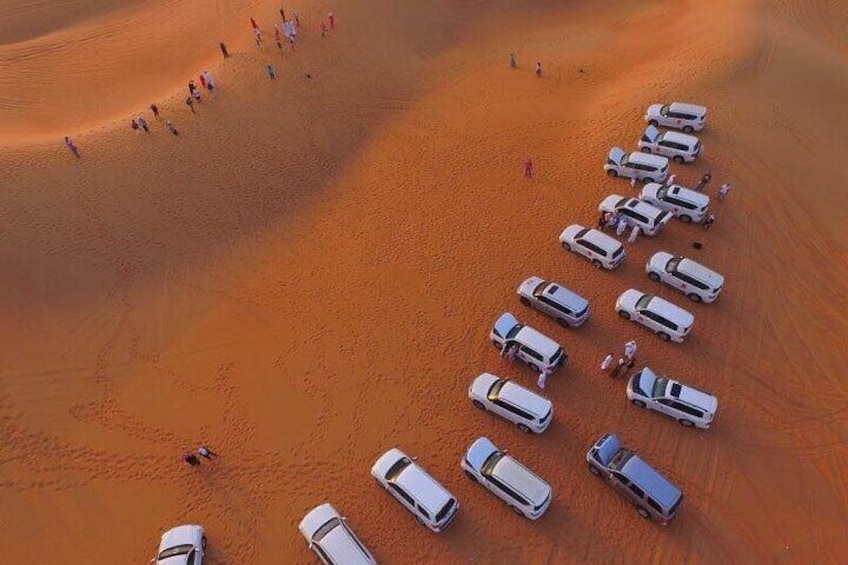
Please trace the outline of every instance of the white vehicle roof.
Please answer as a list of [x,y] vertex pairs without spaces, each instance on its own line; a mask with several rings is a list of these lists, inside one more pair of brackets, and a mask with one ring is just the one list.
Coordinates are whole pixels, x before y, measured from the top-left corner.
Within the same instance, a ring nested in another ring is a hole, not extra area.
[[618,240],[598,230],[593,228],[581,237],[589,242],[594,244],[606,250],[611,252],[623,246]]
[[717,398],[696,388],[678,382],[681,386],[680,394],[678,396],[681,400],[693,406],[701,408],[710,413],[715,413],[717,409],[718,403]]
[[723,286],[724,282],[724,277],[716,272],[693,260],[683,257],[677,266],[677,270],[707,284],[712,288],[717,288]]
[[546,359],[550,360],[557,352],[561,348],[559,344],[543,334],[528,326],[524,326],[519,331],[514,338],[514,340],[533,349],[537,352],[543,355]]
[[684,327],[688,327],[692,325],[694,321],[694,315],[676,305],[656,295],[653,295],[648,304],[648,309]]
[[708,206],[710,199],[708,195],[696,191],[677,184],[671,185],[666,188],[665,185],[657,183],[648,183],[643,188],[640,194],[640,198],[651,197],[661,201],[665,199],[659,197],[661,193],[689,202],[698,208]]
[[397,478],[395,482],[418,501],[425,508],[432,518],[442,509],[447,502],[453,498],[450,493],[420,467],[416,462],[413,462],[403,470]]
[[500,390],[499,397],[507,402],[530,412],[537,417],[542,417],[549,413],[552,407],[551,401],[535,393],[512,381],[507,381]]
[[641,164],[661,169],[667,166],[669,162],[667,158],[661,156],[639,152],[634,152],[629,154],[628,158],[628,162],[632,163]]
[[334,562],[355,565],[370,565],[374,563],[373,558],[363,552],[362,547],[354,540],[353,535],[345,526],[340,515],[330,503],[326,503],[315,508],[306,515],[300,525],[300,531],[312,541],[318,530],[331,521],[335,520],[336,526],[324,533],[323,537],[317,542],[324,551]]
[[693,114],[700,117],[705,115],[707,111],[706,107],[698,105],[687,103],[674,102],[669,105],[671,111],[676,112],[681,112],[686,113]]
[[624,206],[648,217],[654,219],[661,214],[666,214],[666,212],[659,208],[651,204],[635,198],[630,198]]
[[519,463],[509,455],[499,449],[487,437],[480,437],[472,443],[466,454],[466,459],[478,472],[490,456],[499,452],[501,456],[492,470],[492,475],[499,480],[511,487],[535,505],[542,503],[549,495],[551,490],[549,485]]
[[198,525],[182,525],[171,529],[162,535],[160,545],[160,551],[181,545],[191,544],[198,546],[203,536],[203,528]]
[[667,131],[662,134],[662,139],[665,140],[686,145],[688,147],[693,147],[699,142],[698,138],[692,135],[687,134],[674,131]]
[[578,313],[588,306],[588,300],[576,293],[556,282],[552,281],[548,281],[539,277],[535,276],[527,279],[520,285],[519,292],[527,296],[536,297],[534,292],[541,284],[545,285],[540,296],[544,296],[559,304],[564,306]]

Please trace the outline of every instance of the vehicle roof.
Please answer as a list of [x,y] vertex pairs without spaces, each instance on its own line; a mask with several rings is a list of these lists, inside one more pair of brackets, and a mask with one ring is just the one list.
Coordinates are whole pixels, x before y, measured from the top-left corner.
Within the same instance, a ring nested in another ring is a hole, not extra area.
[[650,217],[655,217],[666,212],[663,210],[647,202],[631,197],[625,205],[625,207],[636,211]]
[[684,257],[679,263],[677,267],[678,270],[712,286],[710,287],[717,288],[723,285],[724,281],[723,276],[695,261]]
[[589,304],[588,300],[571,290],[555,282],[550,282],[543,292],[544,295],[561,304],[568,307],[576,312],[582,311]]
[[369,565],[374,563],[373,559],[363,552],[362,548],[355,542],[353,535],[341,521],[338,526],[334,528],[324,536],[320,543],[321,547],[334,563],[342,563],[346,565]]
[[555,341],[534,329],[528,326],[523,326],[513,339],[523,345],[527,345],[537,352],[549,359],[560,349],[560,345]]
[[716,411],[718,403],[717,398],[705,392],[693,387],[682,383],[677,383],[681,385],[681,390],[678,398],[687,403],[693,406],[699,407],[709,412],[713,413]]
[[299,529],[303,535],[311,539],[317,530],[333,518],[340,518],[340,515],[330,503],[325,503],[314,508],[306,514],[299,524]]
[[453,497],[445,488],[427,473],[418,463],[414,461],[400,473],[395,482],[417,500],[428,512],[433,517]]
[[601,247],[606,250],[613,251],[624,245],[614,238],[598,230],[593,228],[583,236],[583,239]]
[[652,311],[680,324],[685,327],[690,326],[694,321],[694,316],[690,313],[682,308],[668,301],[657,295],[653,295],[651,299],[648,303],[648,308]]
[[609,153],[608,158],[617,164],[621,163],[621,161],[627,153],[623,149],[619,147],[612,147]]
[[527,498],[535,505],[544,501],[548,496],[550,492],[550,486],[544,481],[522,465],[508,454],[499,460],[492,471],[492,475],[514,489],[522,495]]
[[674,102],[669,105],[671,111],[678,111],[695,114],[699,116],[706,114],[707,109],[703,106],[687,103]]
[[703,193],[701,193],[681,185],[674,184],[669,187],[668,193],[676,197],[689,201],[698,206],[701,207],[708,205],[710,200],[709,196]]
[[670,508],[675,504],[682,494],[678,488],[641,458],[637,453],[629,458],[621,469],[621,472],[633,482],[640,486],[643,490],[658,502],[666,509]]
[[509,312],[505,312],[498,318],[494,324],[494,329],[500,336],[505,337],[515,326],[520,324],[516,317]]
[[674,131],[667,131],[662,135],[663,140],[667,140],[673,142],[681,143],[688,146],[693,147],[699,142],[699,139],[695,136],[687,134]]
[[662,168],[668,165],[668,158],[652,154],[637,152],[633,152],[628,157],[628,162],[643,164],[658,168]]
[[512,381],[509,381],[501,387],[499,397],[516,406],[531,412],[534,416],[539,417],[546,415],[550,410],[552,406],[551,401]]

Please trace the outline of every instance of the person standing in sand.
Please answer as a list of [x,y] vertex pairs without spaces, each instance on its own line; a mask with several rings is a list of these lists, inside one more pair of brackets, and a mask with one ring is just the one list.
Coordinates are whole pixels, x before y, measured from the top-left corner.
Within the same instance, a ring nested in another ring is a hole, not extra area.
[[166,121],[165,125],[166,127],[174,136],[178,136],[179,134],[178,130],[174,127],[170,121]]
[[631,230],[631,232],[627,240],[628,244],[632,244],[635,242],[641,231],[640,227],[636,225],[634,225]]
[[616,236],[621,237],[627,229],[628,225],[628,221],[623,217],[619,216],[618,222],[616,228]]
[[624,350],[625,358],[628,363],[633,362],[635,363],[636,355],[638,351],[638,345],[634,338],[634,340],[627,341],[624,346]]
[[527,178],[532,178],[534,166],[532,160],[529,158],[525,161],[524,166],[524,177]]
[[269,65],[266,65],[266,70],[270,80],[276,80],[276,74],[275,69],[271,64],[267,64]]
[[540,372],[539,376],[537,380],[537,385],[540,389],[544,390],[545,388],[547,379],[550,374],[550,369],[546,368]]
[[186,453],[182,455],[181,459],[185,462],[192,466],[198,466],[202,464],[199,459],[195,454],[191,453]]
[[323,20],[320,24],[321,35],[322,37],[326,37],[327,31],[327,26],[325,22]]
[[221,51],[224,58],[228,58],[230,56],[226,45],[224,42],[219,42],[219,46]]
[[251,26],[252,30],[256,30],[259,29],[258,25],[254,18],[252,17],[250,18]]
[[190,96],[186,98],[185,102],[186,104],[194,115],[196,112],[194,105],[194,101],[192,96]]
[[198,453],[205,458],[210,460],[218,455],[206,446],[202,445],[198,448]]
[[281,51],[282,46],[281,37],[281,33],[276,23],[273,27],[274,31],[274,36],[276,44]]
[[199,76],[199,80],[202,88],[206,88],[206,81],[205,76],[201,73]]
[[512,52],[511,54],[510,52],[510,67],[514,69],[517,68],[517,58],[516,53]]
[[330,29],[333,30],[335,29],[335,19],[334,15],[332,11],[328,12],[328,17],[327,17]]
[[674,185],[676,179],[676,175],[672,173],[667,179],[666,183],[666,186],[670,186]]
[[253,31],[255,38],[255,42],[258,48],[261,48],[262,41],[261,32],[258,28],[254,28]]
[[206,82],[206,87],[209,91],[211,95],[214,93],[215,86],[215,82],[213,76],[209,70],[205,70],[203,74]]
[[716,218],[714,213],[710,213],[706,219],[705,219],[703,224],[705,229],[710,229],[711,227],[714,223]]
[[538,77],[542,77],[543,72],[542,69],[542,65],[541,61],[536,62],[535,72],[537,76]]
[[721,186],[718,192],[718,200],[723,201],[726,199],[731,189],[730,183],[725,183],[721,185]]
[[138,134],[139,126],[136,120],[132,118],[131,123],[131,129]]
[[159,119],[159,110],[157,105],[152,103],[149,107],[151,110],[153,114],[155,119]]
[[614,361],[614,357],[612,352],[609,352],[602,362],[600,366],[601,372],[608,373],[612,366]]
[[139,126],[143,129],[145,133],[149,133],[149,127],[147,122],[143,115],[140,115],[137,120]]

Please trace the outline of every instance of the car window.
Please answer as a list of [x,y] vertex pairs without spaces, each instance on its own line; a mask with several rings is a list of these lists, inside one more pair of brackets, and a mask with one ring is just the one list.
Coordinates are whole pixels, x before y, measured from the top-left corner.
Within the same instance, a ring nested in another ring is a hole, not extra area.
[[501,407],[526,420],[531,420],[533,419],[532,415],[521,409],[510,404],[505,403],[499,400],[497,403]]
[[638,486],[634,483],[629,484],[629,488],[637,497],[642,498],[644,497],[644,491]]
[[640,312],[640,314],[645,317],[654,321],[659,321],[659,316],[652,312],[648,310],[647,310]]
[[397,494],[407,502],[411,508],[415,506],[414,500],[405,492],[393,483],[389,483],[389,487],[393,492]]
[[662,515],[664,514],[663,510],[662,509],[657,502],[655,502],[652,498],[648,497],[645,499],[648,504],[653,510]]
[[575,240],[576,240],[586,235],[587,232],[588,234],[589,228],[583,228],[585,229],[579,231],[575,236]]
[[668,261],[665,268],[667,272],[672,273],[676,272],[680,261],[684,258],[680,257],[674,257]]
[[654,314],[654,318],[657,322],[670,329],[674,330],[678,330],[678,326],[666,318],[657,314]]
[[612,255],[613,258],[617,257],[622,254],[623,250],[624,252],[624,247],[620,245]]
[[582,245],[591,251],[596,253],[602,256],[606,256],[606,253],[598,246],[586,240],[578,242]]
[[704,413],[683,403],[672,401],[672,406],[676,409],[682,412],[701,419],[704,415]]
[[525,353],[536,360],[543,361],[544,359],[540,354],[533,350],[525,346],[521,346],[521,351]]
[[629,485],[630,483],[629,479],[627,479],[624,475],[617,471],[612,471],[611,476],[615,479],[621,483],[625,485]]
[[195,564],[196,552],[195,550],[192,550],[187,556],[185,563],[187,565],[193,565]]
[[520,504],[525,506],[529,504],[527,500],[511,488],[506,485],[494,477],[490,477],[490,481],[508,496]]
[[428,512],[420,505],[416,504],[416,508],[418,512],[429,520],[430,516]]
[[566,314],[572,315],[573,313],[571,310],[545,296],[540,297],[540,301],[553,308],[557,310]]
[[436,521],[441,522],[454,507],[456,503],[454,499],[450,499],[442,508],[436,515]]

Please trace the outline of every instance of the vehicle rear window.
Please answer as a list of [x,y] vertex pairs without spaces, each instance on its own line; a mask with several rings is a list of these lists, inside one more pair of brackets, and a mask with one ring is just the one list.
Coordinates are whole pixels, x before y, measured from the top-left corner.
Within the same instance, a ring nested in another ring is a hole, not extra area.
[[662,211],[657,217],[657,221],[658,223],[663,221],[666,217],[670,215],[670,212],[666,211]]
[[623,246],[619,246],[617,250],[613,252],[612,257],[615,258],[619,256],[623,253],[624,249],[624,247]]
[[436,516],[436,521],[440,522],[445,519],[445,517],[449,514],[456,504],[454,499],[450,499],[443,507]]

